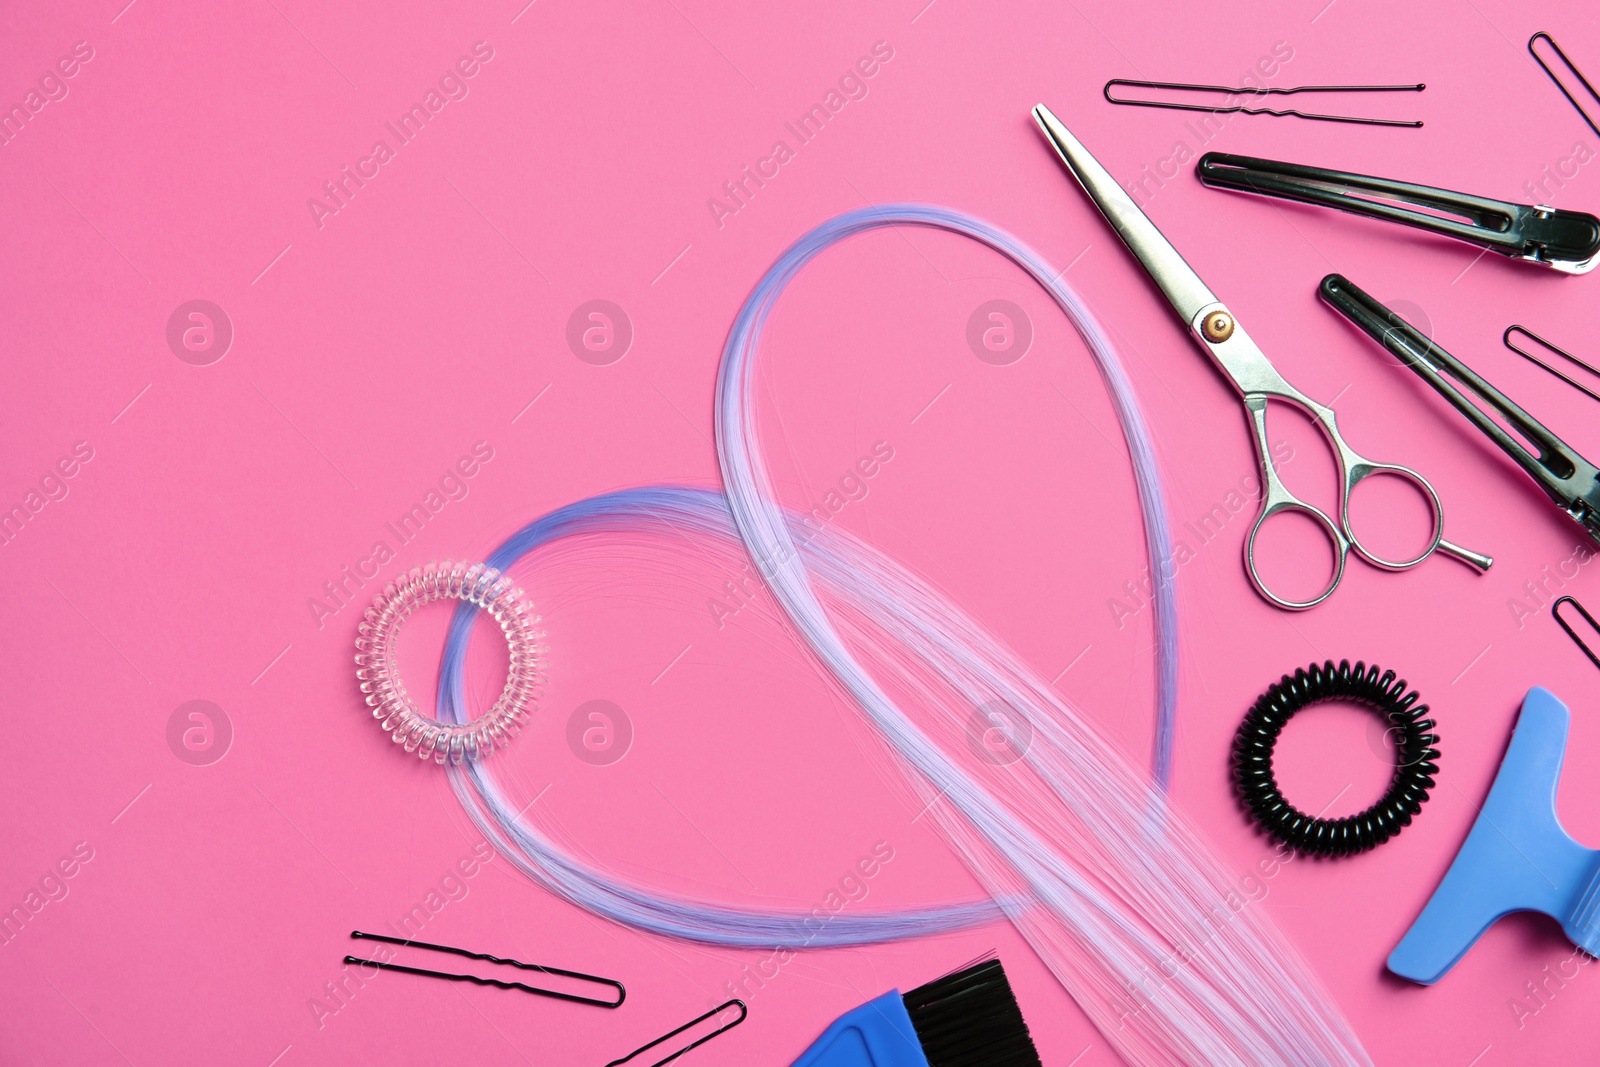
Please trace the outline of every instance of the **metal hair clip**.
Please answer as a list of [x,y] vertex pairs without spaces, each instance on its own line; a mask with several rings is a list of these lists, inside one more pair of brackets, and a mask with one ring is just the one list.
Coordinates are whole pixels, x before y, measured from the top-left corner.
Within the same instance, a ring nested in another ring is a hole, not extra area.
[[616,991],[616,999],[598,999],[468,974],[449,973],[366,959],[349,955],[344,958],[344,963],[370,966],[386,970],[456,981],[465,981],[507,989],[521,990],[535,995],[612,1009],[620,1007],[626,996],[625,988],[620,982],[579,972],[521,962],[459,948],[352,930],[351,938],[375,941],[447,953],[497,964],[609,986]]
[[1600,136],[1600,126],[1574,95],[1561,81],[1545,60],[1534,48],[1535,42],[1541,39],[1547,42],[1566,69],[1580,82],[1591,100],[1600,106],[1600,94],[1548,33],[1541,31],[1530,36],[1527,47],[1529,52],[1553,83],[1595,133]]
[[740,999],[731,999],[622,1057],[608,1063],[605,1067],[619,1067],[643,1053],[682,1033],[700,1023],[717,1016],[731,1007],[737,1007],[739,1014],[736,1018],[649,1066],[660,1067],[742,1023],[748,1015],[747,1005]]
[[1207,186],[1281,198],[1403,224],[1475,244],[1509,257],[1527,260],[1565,273],[1584,274],[1600,263],[1600,218],[1590,214],[1538,205],[1524,205],[1412,183],[1259,158],[1207,152],[1196,164],[1197,177]]
[[[1336,273],[1325,276],[1320,287],[1321,298],[1416,372],[1524,469],[1568,515],[1580,524],[1593,540],[1600,543],[1600,470],[1474,371],[1440,347],[1404,319]],[[1463,384],[1488,405],[1538,451],[1531,450],[1474,401],[1446,379],[1445,374]]]
[[1397,120],[1313,113],[1290,109],[1253,108],[1240,104],[1213,106],[1166,101],[1117,98],[1111,94],[1113,87],[1123,87],[1203,93],[1216,93],[1231,97],[1252,97],[1281,96],[1302,93],[1348,93],[1419,92],[1425,89],[1425,84],[1390,85],[1316,85],[1286,88],[1264,87],[1234,87],[1118,78],[1108,81],[1103,88],[1105,99],[1112,104],[1194,111],[1217,114],[1239,113],[1380,126],[1419,128],[1424,124],[1419,120]]
[[1552,607],[1552,613],[1556,621],[1593,663],[1600,668],[1600,654],[1582,638],[1574,627],[1561,613],[1562,605],[1571,604],[1588,624],[1591,629],[1600,635],[1600,624],[1573,596],[1563,596],[1555,601]]

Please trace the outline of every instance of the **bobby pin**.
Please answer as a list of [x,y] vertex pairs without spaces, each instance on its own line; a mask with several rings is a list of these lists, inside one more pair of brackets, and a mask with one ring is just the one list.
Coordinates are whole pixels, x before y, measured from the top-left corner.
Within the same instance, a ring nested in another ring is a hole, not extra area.
[[1192,92],[1205,92],[1239,96],[1289,95],[1299,93],[1344,93],[1419,92],[1425,89],[1425,84],[1388,85],[1316,85],[1287,88],[1267,87],[1236,87],[1129,79],[1112,79],[1105,84],[1103,92],[1106,100],[1111,104],[1195,111],[1217,114],[1237,113],[1286,117],[1298,117],[1304,119],[1381,126],[1419,128],[1424,124],[1419,120],[1398,120],[1304,112],[1294,109],[1251,108],[1242,104],[1211,106],[1154,100],[1117,98],[1112,93],[1113,86]]
[[474,975],[449,973],[345,955],[344,962],[411,974],[455,981],[465,981],[507,989],[516,989],[540,996],[614,1009],[623,1003],[626,995],[625,988],[620,982],[579,972],[522,962],[459,948],[352,930],[351,938],[381,942],[441,952],[542,973],[606,985],[616,990],[615,1000],[603,1000]]
[[1600,401],[1600,393],[1581,383],[1536,355],[1517,346],[1512,339],[1513,333],[1520,333],[1550,352],[1558,356],[1600,380],[1600,369],[1574,355],[1518,324],[1514,324],[1504,331],[1503,342],[1505,346],[1596,401]]
[[748,1013],[745,1003],[738,999],[731,999],[675,1029],[649,1042],[623,1057],[610,1062],[605,1067],[619,1067],[635,1057],[708,1019],[715,1017],[730,1007],[737,1006],[739,1013],[738,1017],[651,1065],[649,1067],[661,1067],[666,1064],[738,1025],[744,1021]]
[[1600,94],[1548,33],[1541,31],[1531,35],[1527,46],[1530,53],[1552,82],[1578,112],[1580,116],[1596,134],[1600,134],[1600,126],[1574,95],[1562,82],[1533,46],[1540,38],[1547,42],[1566,69],[1582,84],[1590,99],[1600,105]]
[[1572,625],[1561,615],[1561,606],[1570,603],[1586,621],[1591,629],[1600,635],[1600,623],[1572,596],[1563,596],[1552,604],[1552,613],[1558,623],[1592,662],[1600,668],[1600,655],[1588,644],[1583,639]]

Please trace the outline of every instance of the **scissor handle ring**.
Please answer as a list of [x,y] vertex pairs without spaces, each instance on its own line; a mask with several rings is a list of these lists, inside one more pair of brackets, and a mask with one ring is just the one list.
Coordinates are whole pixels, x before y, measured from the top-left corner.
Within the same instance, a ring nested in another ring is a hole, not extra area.
[[[1431,556],[1441,545],[1443,520],[1442,503],[1434,487],[1419,473],[1402,465],[1379,463],[1362,460],[1348,470],[1341,506],[1343,533],[1349,545],[1362,559],[1379,568],[1393,572],[1403,571],[1418,565]],[[1406,479],[1421,490],[1432,508],[1432,527],[1431,538],[1426,548],[1413,558],[1403,561],[1388,560],[1376,554],[1363,545],[1356,533],[1350,519],[1350,505],[1356,488],[1362,481],[1375,474],[1397,475]]]
[[[1295,611],[1307,610],[1323,602],[1336,590],[1344,574],[1350,543],[1343,530],[1323,511],[1312,505],[1291,497],[1284,497],[1271,502],[1261,511],[1245,543],[1245,557],[1247,574],[1255,588],[1264,598],[1281,609]],[[1312,599],[1300,601],[1283,598],[1269,589],[1258,571],[1255,555],[1255,544],[1260,531],[1269,518],[1286,511],[1294,511],[1310,516],[1324,529],[1335,549],[1335,567],[1326,587]]]

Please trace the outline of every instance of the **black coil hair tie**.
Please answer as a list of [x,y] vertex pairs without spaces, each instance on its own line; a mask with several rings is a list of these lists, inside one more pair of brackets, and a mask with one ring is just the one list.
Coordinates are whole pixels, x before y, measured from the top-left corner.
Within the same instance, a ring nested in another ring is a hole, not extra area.
[[[1241,724],[1235,738],[1232,756],[1233,780],[1241,802],[1264,831],[1300,854],[1336,857],[1354,855],[1371,849],[1399,833],[1416,815],[1435,783],[1439,754],[1435,720],[1426,717],[1429,710],[1396,674],[1373,664],[1327,661],[1285,675],[1259,698]],[[1383,717],[1397,738],[1395,771],[1387,792],[1378,802],[1356,815],[1334,819],[1315,818],[1299,810],[1284,798],[1273,772],[1274,748],[1285,725],[1296,713],[1311,705],[1337,699],[1364,705]]]

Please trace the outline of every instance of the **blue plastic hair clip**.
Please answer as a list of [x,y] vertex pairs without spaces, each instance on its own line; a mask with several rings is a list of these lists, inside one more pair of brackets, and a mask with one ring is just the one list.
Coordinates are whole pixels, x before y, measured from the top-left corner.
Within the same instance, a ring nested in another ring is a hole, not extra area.
[[1533,688],[1526,697],[1510,744],[1488,798],[1466,841],[1421,915],[1391,954],[1386,965],[1394,974],[1428,986],[1442,978],[1498,919],[1514,911],[1537,911],[1554,917],[1577,947],[1592,955],[1600,954],[1600,852],[1580,845],[1563,829],[1555,809],[1556,790],[1562,768],[1570,717],[1567,707],[1545,688]]

